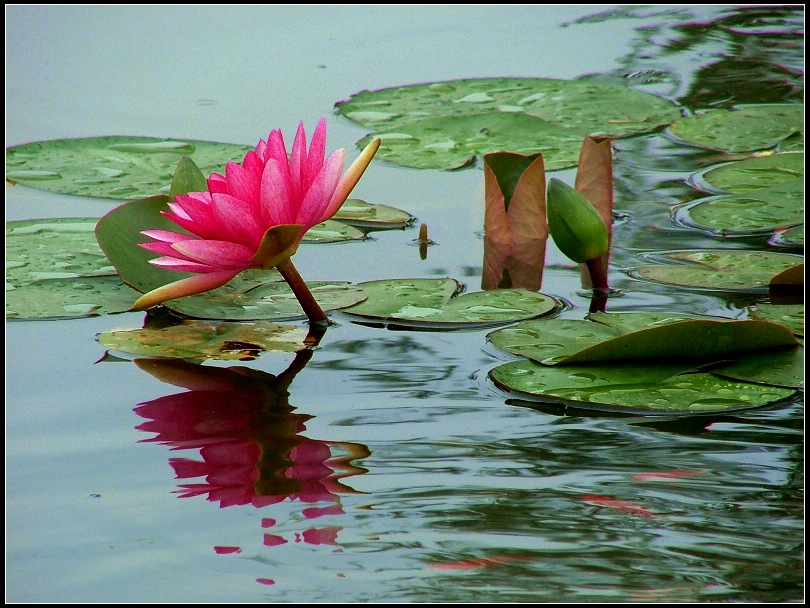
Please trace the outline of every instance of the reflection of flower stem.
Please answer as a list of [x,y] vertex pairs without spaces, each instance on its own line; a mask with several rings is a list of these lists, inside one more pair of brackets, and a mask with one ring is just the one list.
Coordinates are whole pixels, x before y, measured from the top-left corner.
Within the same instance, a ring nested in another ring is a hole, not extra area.
[[292,290],[310,321],[317,324],[327,324],[328,317],[317,302],[306,284],[295,267],[290,258],[289,258],[277,265],[277,269],[288,284]]

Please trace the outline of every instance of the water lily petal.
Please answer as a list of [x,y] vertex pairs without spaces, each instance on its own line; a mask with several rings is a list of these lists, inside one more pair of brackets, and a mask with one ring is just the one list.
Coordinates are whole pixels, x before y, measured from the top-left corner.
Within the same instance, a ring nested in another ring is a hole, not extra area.
[[346,171],[340,181],[324,214],[330,217],[334,215],[347,198],[364,173],[379,148],[381,142],[381,138],[374,138],[366,147],[352,164]]
[[286,160],[282,163],[270,158],[265,166],[261,183],[261,199],[262,219],[266,225],[272,225],[296,223],[297,203],[292,199],[293,193],[289,172],[289,167]]
[[341,178],[345,155],[345,151],[341,149],[331,154],[316,177],[306,194],[296,215],[297,222],[309,228],[330,218],[336,212],[337,208],[331,214],[327,214],[332,196]]
[[183,259],[176,255],[174,256],[163,256],[149,260],[150,264],[169,270],[192,273],[209,273],[222,271],[223,269],[219,267]]
[[253,249],[257,247],[265,231],[258,223],[259,212],[253,209],[249,201],[227,194],[217,193],[213,195],[214,202],[211,206],[214,218],[217,223],[218,229],[217,236],[218,240],[227,240],[242,244]]
[[132,311],[142,311],[167,301],[178,298],[205,292],[222,286],[232,279],[239,271],[230,270],[196,275],[162,286],[143,295],[133,304]]
[[304,171],[302,184],[305,192],[310,187],[323,166],[326,155],[326,122],[325,118],[321,118],[318,123],[312,137]]
[[186,240],[174,243],[171,248],[187,259],[223,269],[238,269],[243,270],[254,266],[251,259],[255,251],[241,244],[226,241],[204,240]]

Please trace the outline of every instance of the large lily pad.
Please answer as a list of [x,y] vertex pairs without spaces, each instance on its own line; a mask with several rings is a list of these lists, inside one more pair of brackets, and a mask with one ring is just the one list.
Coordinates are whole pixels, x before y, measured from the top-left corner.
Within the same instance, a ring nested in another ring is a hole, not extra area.
[[307,332],[298,327],[267,322],[237,323],[186,320],[179,324],[160,328],[144,328],[106,331],[96,336],[99,343],[108,348],[138,356],[167,357],[199,361],[207,359],[228,360],[254,360],[261,352],[268,351],[295,352],[306,348],[305,340]]
[[805,362],[804,357],[804,346],[800,348],[765,352],[748,355],[721,367],[712,368],[710,372],[715,375],[753,383],[799,389],[804,389]]
[[803,263],[803,256],[787,253],[766,251],[697,249],[693,250],[660,252],[643,256],[646,259],[663,262],[659,265],[638,267],[627,271],[629,275],[639,279],[658,283],[711,291],[742,291],[749,292],[768,291],[773,277]]
[[784,325],[792,330],[795,335],[800,336],[804,336],[804,325],[805,321],[804,308],[804,304],[779,304],[760,303],[748,307],[748,314],[751,319],[766,320]]
[[[525,154],[543,153],[547,170],[576,166],[582,139],[590,134],[611,137],[629,136],[654,130],[677,119],[680,115],[672,103],[655,96],[624,87],[584,80],[563,80],[532,78],[482,78],[423,83],[361,92],[335,105],[338,113],[355,122],[373,130],[383,141],[376,157],[406,166],[448,170],[466,166],[485,153],[505,150]],[[367,138],[357,143],[360,148],[365,145]]]
[[733,153],[751,152],[775,147],[791,135],[804,132],[804,104],[764,104],[762,105],[742,105],[732,110],[720,109],[712,109],[696,116],[676,120],[669,127],[670,134],[680,141],[691,145]]
[[6,318],[16,320],[52,320],[82,318],[128,311],[139,294],[129,287],[123,284],[117,276],[83,276],[71,279],[46,279],[26,284],[6,291]]
[[590,315],[588,320],[564,319],[543,319],[528,321],[489,333],[488,340],[496,347],[514,354],[523,356],[547,365],[564,365],[610,361],[636,360],[641,361],[686,359],[696,361],[716,360],[733,354],[780,347],[796,347],[798,342],[790,329],[782,325],[760,320],[736,320],[655,313],[608,313],[598,312]]
[[804,220],[804,178],[788,181],[747,193],[706,198],[673,207],[671,214],[674,223],[717,237],[752,236],[760,234],[771,234],[777,230],[802,224]]
[[681,373],[689,371],[672,364],[649,364],[643,365],[613,364],[600,366],[549,367],[530,360],[521,360],[500,365],[489,372],[489,376],[498,387],[528,400],[587,410],[644,415],[688,415],[730,413],[768,406],[796,396],[798,392],[794,389],[769,386],[727,379],[708,373]]
[[368,299],[354,306],[342,309],[343,313],[376,323],[410,327],[414,329],[458,328],[508,323],[550,314],[562,308],[560,302],[550,296],[520,288],[460,294],[464,287],[452,278],[439,279],[395,279],[367,282],[358,284],[368,295]]
[[6,179],[30,187],[57,193],[113,199],[130,199],[169,193],[178,162],[185,156],[192,158],[204,175],[223,171],[227,161],[241,162],[251,146],[196,140],[177,140],[130,136],[95,137],[41,141],[6,148]]
[[772,187],[799,179],[804,180],[804,152],[763,155],[713,167],[692,177],[691,181],[699,188],[718,193],[746,194]]

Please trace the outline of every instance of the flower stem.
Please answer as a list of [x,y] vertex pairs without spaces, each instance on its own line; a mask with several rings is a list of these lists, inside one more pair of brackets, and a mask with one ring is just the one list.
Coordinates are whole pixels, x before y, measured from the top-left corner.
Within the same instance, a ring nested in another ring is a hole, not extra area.
[[609,291],[608,279],[605,262],[602,256],[585,262],[589,273],[592,287],[592,299],[589,312],[605,312]]
[[298,272],[290,258],[275,266],[290,287],[300,304],[311,323],[326,324],[328,320],[327,316],[313,296],[310,290]]

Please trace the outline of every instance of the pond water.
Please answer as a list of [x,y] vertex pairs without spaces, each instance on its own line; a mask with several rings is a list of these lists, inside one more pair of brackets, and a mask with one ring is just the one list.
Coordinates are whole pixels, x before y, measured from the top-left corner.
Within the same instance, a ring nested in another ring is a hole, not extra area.
[[[317,348],[300,356],[269,352],[236,370],[231,362],[207,362],[206,373],[102,360],[99,332],[143,325],[142,312],[82,319],[6,322],[6,602],[347,602],[798,602],[804,599],[804,398],[735,416],[667,418],[562,415],[527,407],[493,387],[486,372],[511,357],[487,345],[486,330],[419,332],[364,326],[337,312]],[[290,131],[328,116],[330,148],[353,146],[368,131],[333,113],[333,105],[361,90],[449,79],[495,76],[576,78],[590,73],[700,108],[803,100],[803,6],[737,28],[711,26],[719,16],[746,12],[732,7],[500,6],[162,6],[17,6],[6,7],[6,144],[95,135],[140,135],[254,144],[275,127]],[[302,246],[295,261],[306,280],[364,281],[400,277],[452,277],[479,291],[482,271],[483,172],[476,168],[450,172],[408,169],[374,161],[353,195],[406,210],[428,225],[433,244],[423,259],[414,243],[417,228],[372,233],[372,242]],[[669,207],[695,196],[685,179],[719,159],[716,153],[676,145],[655,133],[615,142],[617,211],[622,212],[609,280],[623,295],[609,300],[609,311],[668,310],[735,317],[765,296],[709,294],[643,284],[624,273],[640,250],[724,246],[672,225]],[[6,189],[6,219],[101,216],[121,202],[51,194],[18,186]],[[550,245],[542,290],[571,304],[563,315],[581,319],[588,307],[576,267]],[[268,489],[257,498],[249,481],[260,445]],[[288,452],[296,466],[285,478],[271,474],[290,465]],[[550,174],[571,183],[572,170]]]

